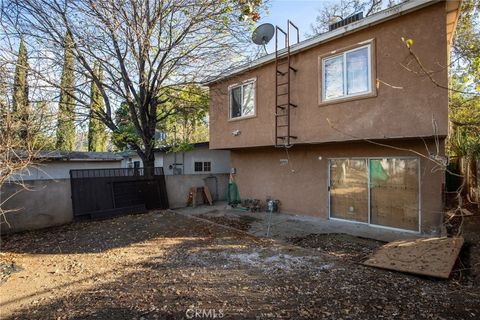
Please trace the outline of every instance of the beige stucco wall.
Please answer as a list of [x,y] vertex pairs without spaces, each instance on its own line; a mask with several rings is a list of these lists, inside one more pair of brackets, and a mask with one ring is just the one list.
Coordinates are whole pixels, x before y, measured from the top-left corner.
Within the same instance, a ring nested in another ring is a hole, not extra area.
[[[302,214],[328,218],[328,158],[357,157],[377,157],[400,156],[418,157],[420,161],[420,179],[421,185],[420,192],[421,222],[422,232],[430,234],[439,232],[443,216],[442,189],[444,181],[444,171],[431,171],[436,165],[431,161],[408,151],[379,146],[366,142],[348,142],[331,144],[295,146],[289,149],[268,147],[233,150],[231,154],[232,167],[236,168],[237,173],[235,177],[238,185],[241,198],[255,198],[263,200],[269,197],[281,200],[281,210],[285,212]],[[428,154],[422,139],[413,141],[400,141],[390,144],[396,148],[402,148],[411,149],[426,155]],[[431,151],[435,150],[434,142],[429,141],[428,146]],[[280,165],[280,159],[289,159],[289,163],[285,165]],[[443,141],[439,149],[443,152]]]
[[[440,85],[447,85],[447,56],[445,3],[441,2],[414,12],[320,45],[295,55],[292,65],[299,70],[292,78],[291,102],[299,105],[298,109],[292,109],[291,134],[298,136],[297,143],[310,143],[355,140],[359,138],[384,138],[427,137],[433,135],[432,116],[438,124],[438,134],[444,137],[447,133],[447,107],[448,101],[447,90],[437,86],[425,76],[414,73],[419,71],[417,66],[401,38],[413,39],[413,49],[428,70],[434,71],[433,76]],[[274,145],[275,80],[275,67],[272,63],[211,86],[210,125],[210,148],[233,148],[253,146],[265,146]],[[318,57],[333,51],[348,47],[374,38],[375,76],[379,81],[375,97],[319,106],[319,80]],[[228,121],[228,86],[250,78],[256,78],[257,100],[256,117],[242,120]],[[240,130],[241,134],[237,136],[231,135],[234,130]]]
[[[216,174],[212,175],[208,174],[188,174],[186,175],[166,175],[165,178],[169,203],[170,208],[178,208],[185,207],[187,202],[189,191],[191,187],[203,187],[205,184],[209,188],[211,195],[214,201],[222,201],[226,199],[226,189],[227,189],[229,174]],[[216,177],[216,183],[214,178],[211,177]]]
[[25,181],[25,187],[14,183],[7,183],[2,186],[0,192],[0,203],[8,199],[1,208],[8,211],[4,217],[0,218],[0,229],[1,234],[13,233],[56,226],[68,223],[73,220],[73,211],[71,201],[71,188],[70,179],[59,179],[55,180],[31,180]]

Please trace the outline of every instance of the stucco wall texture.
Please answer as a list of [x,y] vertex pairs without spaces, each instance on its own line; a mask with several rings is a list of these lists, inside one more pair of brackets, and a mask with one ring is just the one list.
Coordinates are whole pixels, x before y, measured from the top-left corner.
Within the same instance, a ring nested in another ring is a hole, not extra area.
[[[191,151],[185,152],[178,152],[176,155],[176,163],[179,164],[183,163],[183,174],[203,174],[194,171],[194,161],[211,161],[211,174],[230,173],[230,154],[228,150],[209,150],[207,147],[197,148]],[[169,167],[175,163],[175,154],[172,152],[167,153],[163,152],[155,152],[155,167],[164,167],[164,175],[173,175],[173,168]],[[143,163],[138,155],[133,155],[129,157],[134,161],[141,161],[141,167],[143,167]],[[123,166],[127,168],[127,161],[123,161]],[[178,164],[178,168],[182,168],[182,166]]]
[[[322,44],[294,55],[292,59],[292,66],[299,70],[292,74],[291,87],[291,101],[299,107],[292,108],[291,125],[291,134],[299,138],[292,143],[317,143],[356,140],[363,138],[377,139],[419,137],[433,137],[432,117],[438,125],[436,134],[446,136],[448,117],[447,111],[448,91],[437,86],[420,71],[401,38],[414,40],[412,49],[428,70],[434,71],[433,76],[440,85],[447,85],[447,51],[445,3],[441,2],[416,11]],[[210,125],[210,148],[232,148],[274,145],[275,87],[275,64],[271,63],[211,85]],[[319,105],[320,86],[319,57],[369,40],[373,40],[372,55],[374,59],[372,71],[376,85],[375,96],[356,100]],[[252,78],[256,78],[256,117],[228,121],[228,86]],[[241,131],[237,137],[231,133],[236,130]]]
[[[166,175],[165,177],[170,208],[180,208],[186,206],[189,191],[191,187],[202,187],[207,185],[214,201],[218,200],[222,201],[226,199],[226,192],[229,176],[228,174],[216,174],[212,175],[208,174],[197,174],[193,175]],[[215,179],[211,176],[216,177],[217,185],[215,183]],[[216,193],[218,188],[218,194]]]
[[[71,199],[71,186],[70,179],[58,179],[54,180],[33,180],[25,181],[26,188],[14,183],[7,183],[3,185],[0,194],[0,201],[10,198],[1,208],[12,211],[5,214],[5,219],[0,216],[1,226],[0,234],[5,234],[38,229],[61,225],[72,222],[73,220],[73,211]],[[210,190],[214,201],[223,201],[226,197],[226,191],[229,175],[227,174],[197,174],[193,175],[166,175],[165,177],[170,208],[174,208],[185,207],[190,187],[196,186],[201,187],[206,184]],[[215,184],[215,180],[212,176],[216,177],[217,185]]]
[[70,179],[59,179],[57,180],[34,180],[24,182],[28,189],[26,189],[16,184],[10,183],[3,185],[1,195],[4,200],[15,194],[4,205],[3,209],[13,211],[5,213],[5,218],[8,223],[5,224],[2,217],[1,232],[3,234],[38,229],[60,225],[68,223],[73,220],[73,213],[71,201],[71,190]]
[[[428,157],[428,152],[423,141],[419,139],[406,141],[388,142],[393,148],[376,145],[368,142],[355,142],[315,145],[296,145],[289,149],[267,147],[231,150],[232,166],[238,171],[235,176],[241,198],[255,198],[264,200],[268,197],[280,200],[282,212],[296,213],[314,216],[327,219],[329,215],[328,200],[328,158],[379,157],[386,157],[401,156],[418,158],[420,162],[420,210],[421,232],[425,234],[437,234],[440,230],[443,214],[442,189],[445,174],[441,171],[432,170],[437,165],[432,161],[410,151],[394,149],[411,149]],[[435,150],[435,144],[431,141],[426,141],[429,151]],[[281,164],[279,159],[289,159],[288,164]],[[439,149],[443,153],[443,141]]]

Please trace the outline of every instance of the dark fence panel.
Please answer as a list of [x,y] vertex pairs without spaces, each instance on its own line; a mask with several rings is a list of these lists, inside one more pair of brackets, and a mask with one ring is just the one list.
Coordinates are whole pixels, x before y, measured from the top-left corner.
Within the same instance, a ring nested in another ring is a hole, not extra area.
[[120,214],[129,213],[144,212],[148,209],[164,209],[168,208],[168,200],[164,175],[162,167],[155,168],[154,175],[150,177],[144,176],[143,168],[99,169],[70,170],[72,197],[72,204],[75,218],[101,218]]

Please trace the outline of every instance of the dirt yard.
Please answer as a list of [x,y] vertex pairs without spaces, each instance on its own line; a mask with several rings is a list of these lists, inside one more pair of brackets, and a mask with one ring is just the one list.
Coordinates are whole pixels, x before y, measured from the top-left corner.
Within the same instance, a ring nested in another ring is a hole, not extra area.
[[283,244],[266,239],[262,239],[170,212],[152,212],[147,214],[126,216],[102,221],[79,223],[57,228],[8,236],[2,240],[0,291],[1,319],[182,319],[218,318],[231,319],[246,318],[349,319],[478,319],[480,315],[480,288],[466,277],[455,276],[450,280],[444,281],[385,271],[364,266],[358,263],[381,243],[380,242],[340,235],[324,236],[314,235],[293,239]]

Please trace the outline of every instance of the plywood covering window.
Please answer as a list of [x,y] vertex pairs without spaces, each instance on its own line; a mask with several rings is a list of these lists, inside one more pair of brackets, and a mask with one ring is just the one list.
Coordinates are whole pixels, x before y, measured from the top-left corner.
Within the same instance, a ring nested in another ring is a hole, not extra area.
[[371,223],[373,224],[409,230],[417,230],[419,221],[418,212],[419,194],[418,171],[417,159],[408,159],[388,158],[386,159],[371,159],[369,164],[370,178],[371,218]]
[[359,159],[336,159],[330,161],[330,175],[331,179],[330,188],[331,200],[330,204],[332,217],[356,221],[368,222],[368,188],[367,161]]
[[255,79],[250,79],[240,84],[236,84],[229,87],[229,118],[233,119],[254,116],[255,114],[255,96],[256,92],[255,87]]
[[419,163],[417,158],[403,158],[398,158],[330,159],[330,181],[329,185],[330,195],[330,217],[335,218],[406,230],[419,231],[419,225]]
[[369,44],[329,56],[323,57],[321,61],[321,98],[322,102],[334,101],[340,99],[355,97],[364,95],[368,95],[372,93],[372,71],[371,44]]

